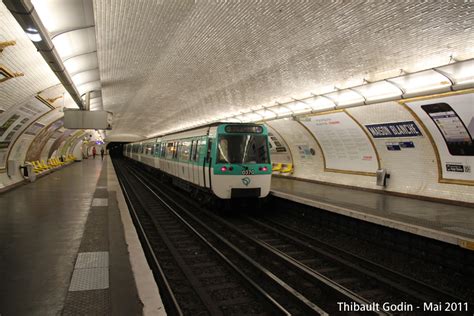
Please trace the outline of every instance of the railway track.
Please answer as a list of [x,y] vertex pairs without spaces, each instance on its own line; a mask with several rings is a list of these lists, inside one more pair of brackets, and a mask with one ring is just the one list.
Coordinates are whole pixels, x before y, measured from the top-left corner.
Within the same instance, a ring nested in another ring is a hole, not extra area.
[[[174,217],[179,217],[186,221],[191,229],[210,245],[217,248],[228,264],[233,263],[241,268],[240,277],[260,284],[260,295],[269,299],[268,304],[276,304],[278,312],[296,314],[333,314],[339,312],[341,308],[337,303],[353,303],[367,306],[376,301],[382,307],[383,302],[390,302],[389,308],[396,308],[397,304],[411,304],[415,306],[422,306],[423,302],[453,301],[456,297],[409,278],[359,257],[340,251],[329,245],[323,245],[313,238],[300,232],[289,226],[268,219],[263,220],[249,216],[235,216],[231,218],[222,218],[188,201],[185,196],[164,186],[149,175],[134,168],[133,175],[138,181],[176,213]],[[175,222],[164,218],[161,225],[175,227]],[[394,309],[374,312],[380,314],[400,313]],[[261,310],[268,311],[268,305]]]
[[[243,272],[236,266],[229,261],[215,248],[209,245],[207,241],[153,192],[145,185],[122,164],[114,162],[125,197],[130,207],[135,224],[139,227],[138,231],[163,296],[167,313],[173,315],[225,315],[237,314],[262,315],[269,314],[281,315],[290,314],[275,301]],[[241,286],[242,279],[247,282],[246,287]]]

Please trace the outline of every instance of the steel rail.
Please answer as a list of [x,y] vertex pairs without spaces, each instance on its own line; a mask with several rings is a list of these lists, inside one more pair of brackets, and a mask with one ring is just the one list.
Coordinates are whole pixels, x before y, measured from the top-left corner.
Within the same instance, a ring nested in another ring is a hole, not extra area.
[[[249,240],[271,253],[303,273],[320,285],[324,287],[326,291],[330,292],[338,297],[338,301],[348,301],[355,302],[359,304],[369,304],[371,303],[351,291],[332,281],[323,275],[313,270],[308,267],[264,243],[254,238],[248,236],[233,225],[223,220],[219,217],[213,214],[206,212],[206,215],[237,232],[244,238]],[[305,302],[316,305],[300,293],[260,264],[249,257],[236,247],[224,237],[215,231],[181,205],[175,202],[173,202],[174,205],[202,226],[206,228],[221,239],[230,247],[253,262],[257,265],[264,269],[274,278],[278,279],[280,284],[285,284],[291,291],[294,296],[302,298]],[[159,191],[161,195],[166,197],[168,200],[173,201],[173,198],[172,198],[160,188],[152,183],[148,180],[150,184],[155,190]],[[380,315],[388,315],[388,313],[380,312],[375,312]],[[323,310],[323,309],[318,306],[318,309]]]
[[150,218],[153,225],[161,239],[164,243],[174,259],[176,263],[185,277],[188,281],[205,309],[212,315],[216,316],[224,315],[217,307],[212,298],[207,291],[202,290],[202,285],[198,278],[194,275],[189,266],[186,264],[184,259],[168,236],[164,231],[163,227],[159,224],[147,210],[147,207],[144,203],[143,199],[143,195],[136,191],[143,188],[138,188],[134,186],[131,189],[135,194],[137,198],[137,202],[142,206],[143,212],[145,214]]
[[[175,203],[174,204],[214,236],[221,242],[231,249],[255,268],[277,285],[288,294],[301,303],[311,312],[321,315],[327,315],[329,314],[312,302],[275,275],[244,253],[225,238],[207,225],[192,215],[189,211]],[[232,262],[220,251],[215,247],[200,233],[173,208],[169,203],[164,200],[162,196],[158,195],[155,190],[159,191],[164,196],[168,199],[172,200],[169,196],[160,189],[151,183],[152,188],[144,182],[140,176],[136,174],[142,183],[152,193],[175,214],[175,216],[188,226],[190,230],[194,231],[198,237],[211,247],[224,260],[245,279],[258,289],[264,297],[270,300],[272,304],[276,305],[285,315],[291,315],[291,313],[279,303],[266,291],[257,284]]]
[[[437,301],[442,300],[449,302],[459,302],[464,300],[452,294],[415,279],[389,268],[382,266],[382,265],[329,244],[321,241],[300,231],[286,225],[277,222],[271,219],[266,219],[266,221],[274,225],[287,230],[293,234],[292,236],[256,219],[252,218],[248,218],[249,220],[289,239],[301,246],[316,252],[351,268],[359,271],[379,280],[384,283],[390,286],[408,294],[422,301],[427,301],[428,299],[433,299]],[[349,259],[344,259],[339,256],[322,249],[309,244],[294,236],[299,236],[329,249],[332,251],[341,253]],[[403,280],[405,285],[401,285],[399,280]],[[377,272],[382,272],[383,276],[376,273]],[[407,285],[410,284],[412,288]]]
[[143,241],[142,243],[148,256],[147,256],[151,261],[151,265],[155,267],[155,269],[153,269],[155,277],[161,286],[160,288],[161,296],[166,298],[166,303],[165,308],[167,313],[170,314],[183,316],[184,314],[177,300],[158,259],[155,254],[152,246],[143,227],[140,222],[137,212],[132,203],[131,198],[125,185],[123,180],[126,178],[114,162],[114,167],[118,175],[122,175],[117,177],[133,220],[137,229],[137,233]]

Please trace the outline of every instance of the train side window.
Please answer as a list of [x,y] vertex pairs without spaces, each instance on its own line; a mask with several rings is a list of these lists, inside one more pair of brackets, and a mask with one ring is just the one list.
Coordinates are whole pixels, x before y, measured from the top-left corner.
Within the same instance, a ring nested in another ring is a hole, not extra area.
[[211,159],[212,143],[212,139],[209,138],[208,142],[207,151],[206,159],[208,163],[209,163]]
[[194,161],[198,161],[199,155],[199,151],[200,147],[199,145],[200,141],[198,140],[196,140],[194,144],[194,149],[192,159]]
[[172,159],[174,154],[175,148],[174,149],[174,144],[173,142],[169,142],[168,144],[167,142],[166,151],[166,159]]
[[179,160],[181,161],[185,161],[189,160],[190,154],[190,147],[191,143],[188,141],[182,141],[181,143],[180,141],[179,154]]
[[161,149],[160,156],[161,158],[165,158],[166,151],[166,147],[165,143],[161,143]]
[[206,157],[206,140],[205,138],[201,138],[203,139],[199,140],[199,144],[197,152],[198,152],[198,156],[197,159],[199,160],[201,156],[204,160]]
[[190,149],[189,154],[190,152],[189,159],[192,160],[194,154],[195,146],[195,140],[192,140],[191,142]]
[[178,155],[179,147],[179,142],[174,142],[174,146],[173,159],[177,159]]

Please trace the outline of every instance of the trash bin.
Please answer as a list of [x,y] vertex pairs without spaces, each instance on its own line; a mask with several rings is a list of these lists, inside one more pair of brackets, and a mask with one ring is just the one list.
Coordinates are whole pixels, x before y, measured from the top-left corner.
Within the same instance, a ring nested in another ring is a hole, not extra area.
[[21,168],[23,171],[23,176],[29,178],[27,179],[31,182],[34,182],[36,179],[36,172],[35,174],[33,165],[29,164],[25,164],[27,165],[21,167]]

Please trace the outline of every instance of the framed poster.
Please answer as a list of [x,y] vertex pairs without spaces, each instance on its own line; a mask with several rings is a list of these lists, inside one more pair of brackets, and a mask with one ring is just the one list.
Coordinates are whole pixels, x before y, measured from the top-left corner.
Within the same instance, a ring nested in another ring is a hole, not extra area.
[[34,121],[44,114],[51,110],[49,107],[34,97],[33,99],[19,106],[16,106],[11,108],[0,116],[0,171],[4,171],[9,154],[13,146],[18,138],[24,131]]
[[325,170],[329,171],[374,176],[376,171],[379,167],[378,155],[374,145],[364,129],[360,125],[357,121],[344,110],[339,110],[310,116],[300,119],[301,123],[312,133],[319,144],[323,153],[324,158]]
[[415,117],[420,123],[426,131],[434,148],[438,162],[439,176],[439,182],[446,183],[474,185],[474,174],[472,170],[474,163],[474,90],[450,93],[428,97],[416,98],[401,102]]

